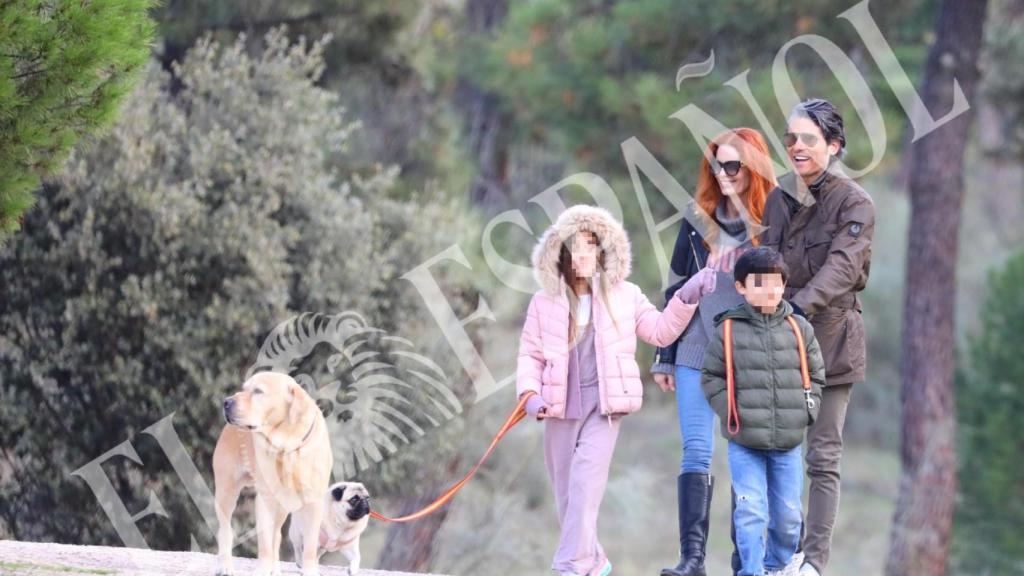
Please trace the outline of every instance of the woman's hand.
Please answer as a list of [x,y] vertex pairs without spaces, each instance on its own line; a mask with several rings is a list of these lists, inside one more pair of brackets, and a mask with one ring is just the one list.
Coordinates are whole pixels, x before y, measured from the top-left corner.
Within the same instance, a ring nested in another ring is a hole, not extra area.
[[662,373],[653,373],[654,380],[664,392],[670,392],[675,391],[675,379],[672,374]]

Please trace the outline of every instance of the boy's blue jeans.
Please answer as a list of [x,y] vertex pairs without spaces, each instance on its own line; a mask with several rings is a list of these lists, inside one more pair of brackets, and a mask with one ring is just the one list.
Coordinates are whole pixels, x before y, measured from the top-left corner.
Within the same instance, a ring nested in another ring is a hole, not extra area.
[[729,442],[728,453],[736,504],[733,518],[737,545],[742,562],[739,576],[762,576],[765,570],[779,570],[786,566],[797,549],[800,537],[802,519],[801,500],[803,481],[802,452],[800,446],[787,450],[759,450],[747,448],[734,442]]
[[715,414],[704,395],[701,386],[701,371],[681,365],[676,365],[676,395],[679,421],[683,444],[683,454],[681,466],[681,473],[709,473],[714,443],[714,428]]

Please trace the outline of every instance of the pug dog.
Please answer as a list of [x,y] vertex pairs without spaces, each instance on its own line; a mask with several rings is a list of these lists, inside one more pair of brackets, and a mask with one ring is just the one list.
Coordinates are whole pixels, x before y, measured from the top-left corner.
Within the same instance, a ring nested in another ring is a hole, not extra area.
[[[361,535],[368,525],[370,510],[370,496],[363,484],[355,482],[339,482],[330,486],[325,496],[323,517],[319,532],[319,539],[316,545],[318,559],[328,552],[340,551],[349,563],[349,574],[354,575],[359,572],[361,559],[359,545]],[[303,540],[304,529],[306,520],[302,514],[293,514],[289,531],[289,535],[297,565],[301,568],[304,546],[308,543]]]

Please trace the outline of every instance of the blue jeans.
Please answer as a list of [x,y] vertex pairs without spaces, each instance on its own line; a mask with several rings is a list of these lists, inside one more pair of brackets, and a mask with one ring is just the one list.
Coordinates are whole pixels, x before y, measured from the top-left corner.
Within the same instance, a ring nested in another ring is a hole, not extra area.
[[[762,576],[764,570],[779,570],[786,566],[796,551],[799,542],[802,522],[801,498],[803,485],[802,453],[800,445],[790,450],[758,450],[747,448],[735,442],[729,442],[728,453],[736,504],[733,518],[737,547],[743,564],[738,576]],[[767,544],[764,536],[767,529]]]
[[678,415],[683,445],[683,454],[681,466],[681,473],[709,473],[714,443],[714,426],[715,414],[704,395],[700,384],[701,371],[681,365],[676,365],[676,392]]

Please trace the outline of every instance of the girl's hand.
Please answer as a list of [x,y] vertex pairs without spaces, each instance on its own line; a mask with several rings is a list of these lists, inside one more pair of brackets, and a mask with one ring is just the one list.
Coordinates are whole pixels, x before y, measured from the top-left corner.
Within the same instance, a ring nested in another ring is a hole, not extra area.
[[653,373],[654,380],[664,392],[668,392],[675,391],[675,379],[673,375],[665,373]]
[[527,415],[540,420],[547,417],[547,405],[541,397],[540,395],[534,395],[528,399],[525,408]]
[[715,290],[717,281],[717,275],[714,269],[708,267],[702,269],[692,277],[677,291],[676,296],[686,303],[691,304],[696,304],[703,295],[713,292]]

